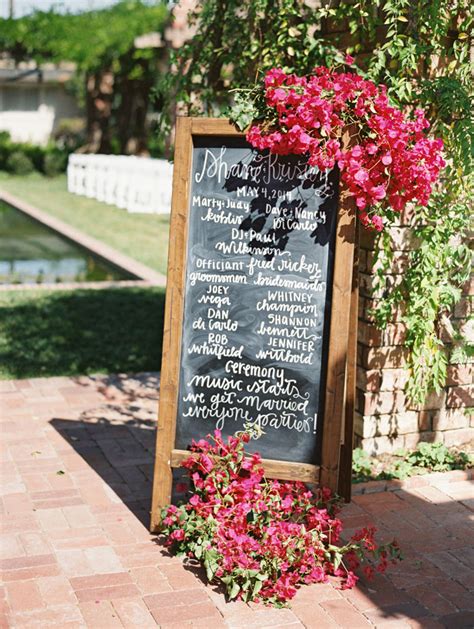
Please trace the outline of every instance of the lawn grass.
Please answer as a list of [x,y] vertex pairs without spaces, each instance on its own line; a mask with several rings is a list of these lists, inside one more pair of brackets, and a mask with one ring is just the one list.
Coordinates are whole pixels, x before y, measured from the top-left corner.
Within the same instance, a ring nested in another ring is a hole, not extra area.
[[166,274],[167,264],[169,222],[169,215],[143,214],[129,214],[124,210],[84,197],[68,193],[65,175],[52,178],[47,178],[37,173],[20,177],[0,172],[0,187],[53,216],[95,238],[106,243],[121,252],[161,273]]
[[164,302],[164,288],[111,288],[98,290],[50,291],[46,289],[0,292],[0,379],[79,374],[155,371],[160,369]]

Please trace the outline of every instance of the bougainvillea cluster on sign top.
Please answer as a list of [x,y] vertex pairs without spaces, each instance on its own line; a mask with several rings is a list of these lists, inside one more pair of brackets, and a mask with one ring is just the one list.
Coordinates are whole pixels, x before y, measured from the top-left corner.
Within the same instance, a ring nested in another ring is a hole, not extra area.
[[[247,135],[248,141],[257,149],[267,149],[276,154],[308,154],[310,164],[324,170],[339,166],[342,179],[351,195],[355,197],[362,223],[379,231],[383,228],[384,216],[392,217],[394,212],[400,212],[410,200],[423,205],[427,204],[433,185],[445,164],[442,156],[443,140],[429,138],[426,133],[429,124],[422,110],[416,110],[409,116],[389,104],[385,87],[374,83],[353,72],[342,72],[318,66],[310,76],[297,76],[276,68],[266,73],[262,98],[255,98],[254,91],[251,107],[256,118]],[[347,56],[347,63],[354,61]]]
[[327,581],[329,575],[340,577],[342,588],[351,588],[357,581],[354,571],[364,561],[371,558],[372,562],[363,568],[368,576],[376,570],[383,572],[390,561],[401,559],[397,542],[378,547],[374,540],[375,528],[365,528],[358,532],[345,544],[339,544],[342,528],[341,521],[336,518],[337,504],[327,489],[313,494],[302,483],[270,481],[264,478],[259,454],[245,457],[244,446],[250,439],[249,431],[240,433],[224,441],[217,430],[213,437],[192,444],[193,453],[182,465],[188,469],[193,493],[185,505],[169,507],[162,512],[162,530],[170,547],[179,554],[184,554],[204,564],[209,580],[223,583],[230,598],[281,605],[292,599],[300,585]]

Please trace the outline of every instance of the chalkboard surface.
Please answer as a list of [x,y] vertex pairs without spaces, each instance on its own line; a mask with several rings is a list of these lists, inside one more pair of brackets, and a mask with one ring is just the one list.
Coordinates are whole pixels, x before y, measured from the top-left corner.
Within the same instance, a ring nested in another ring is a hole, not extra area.
[[175,448],[186,449],[193,439],[198,439],[218,428],[228,436],[251,422],[262,426],[264,436],[249,446],[249,451],[258,450],[264,458],[315,464],[319,464],[328,347],[332,276],[338,200],[338,174],[336,170],[323,174],[308,165],[305,158],[296,156],[278,156],[253,150],[242,137],[216,138],[195,136],[193,144],[189,199],[187,254]]

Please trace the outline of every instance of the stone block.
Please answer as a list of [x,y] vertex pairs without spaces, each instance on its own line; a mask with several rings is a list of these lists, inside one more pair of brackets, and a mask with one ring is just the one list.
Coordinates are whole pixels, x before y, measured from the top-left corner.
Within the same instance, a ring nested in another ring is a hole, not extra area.
[[384,345],[404,345],[406,338],[406,325],[400,322],[398,322],[393,324],[389,324],[384,331],[383,337],[384,341]]
[[449,430],[444,432],[443,435],[444,444],[448,447],[455,446],[460,446],[471,443],[474,438],[474,428],[470,427],[464,429],[456,430]]
[[[394,251],[393,258],[390,269],[390,273],[396,275],[401,274],[405,272],[408,265],[409,257],[409,252],[401,251]],[[376,252],[367,251],[367,262],[365,272],[371,273],[376,270],[379,264]]]
[[405,410],[406,404],[406,399],[405,394],[401,391],[382,391],[377,393],[366,392],[364,395],[363,406],[360,410],[365,415],[372,415],[393,414]]
[[418,420],[419,424],[418,428],[420,432],[427,431],[431,431],[433,424],[433,419],[435,412],[427,410],[423,410],[418,413]]
[[459,327],[459,331],[464,338],[466,343],[474,343],[474,317],[472,317],[462,323]]
[[359,244],[361,249],[369,250],[373,251],[375,246],[376,234],[372,231],[363,228],[360,232]]
[[441,409],[441,410],[433,415],[433,429],[438,431],[455,430],[469,427],[470,420],[468,415],[465,413],[464,409],[454,410]]
[[379,278],[372,273],[365,274],[361,274],[359,286],[361,292],[371,299],[383,299],[386,289],[399,284],[400,280],[399,276],[384,272],[384,281],[380,284]]
[[[361,273],[359,275],[359,289],[361,294],[369,298],[374,298],[379,299],[383,297],[383,294],[386,288],[391,288],[400,285],[403,279],[403,276],[399,274],[391,274],[389,273],[385,274],[386,283],[379,287],[377,286],[378,282],[375,276],[370,273]],[[376,286],[378,290],[375,290]]]
[[364,419],[362,415],[360,413],[356,412],[354,416],[354,435],[357,436],[363,437],[364,425]]
[[403,436],[404,442],[403,448],[407,450],[412,450],[416,448],[416,447],[420,441],[420,435],[417,431],[416,433],[412,433],[406,434]]
[[368,253],[367,251],[363,249],[359,249],[359,260],[358,258],[359,270],[360,272],[364,273],[369,271],[367,264]]
[[414,411],[406,411],[406,412],[397,414],[394,421],[397,427],[398,434],[406,434],[418,431],[419,420],[418,413]]
[[393,249],[399,251],[409,251],[418,247],[419,241],[415,236],[412,230],[411,230],[406,227],[390,227],[389,230],[392,241]]
[[446,392],[447,391],[443,390],[438,393],[432,391],[421,404],[409,405],[410,410],[436,410],[444,408],[446,400]]
[[474,313],[474,299],[465,296],[455,305],[454,310],[454,318],[466,318]]
[[402,346],[386,347],[386,346],[370,348],[369,347],[361,346],[361,362],[362,367],[370,369],[386,369],[403,367],[406,365],[409,353],[408,349]]
[[361,320],[362,321],[367,320],[367,316],[366,299],[364,296],[359,294],[358,307],[358,314],[359,324]]
[[[415,412],[410,411],[394,414],[386,414],[378,416],[366,417],[365,416],[364,421],[375,419],[375,433],[367,436],[385,436],[394,437],[418,431],[418,414]],[[370,426],[372,424],[368,422]]]
[[411,433],[404,435],[404,448],[408,450],[413,450],[417,447],[420,442],[434,443],[437,442],[443,442],[443,437],[442,433],[437,432],[433,431],[427,431],[421,432]]
[[474,275],[472,276],[471,276],[469,280],[466,281],[462,288],[463,295],[470,296],[474,296]]
[[382,369],[380,372],[381,377],[380,388],[381,391],[388,391],[403,390],[405,386],[408,379],[409,374],[408,370],[404,369]]
[[451,387],[447,389],[446,404],[447,408],[468,408],[474,406],[474,385],[470,384],[470,385],[459,386],[455,387]]
[[404,437],[402,436],[391,438],[387,436],[380,436],[361,440],[361,446],[369,455],[374,456],[384,453],[392,453],[404,447]]
[[373,416],[362,417],[359,424],[359,434],[365,439],[375,437],[377,434],[377,417]]
[[411,225],[415,217],[415,205],[408,203],[400,214],[399,220],[401,225]]
[[376,392],[380,389],[381,381],[381,376],[382,372],[379,370],[366,370],[359,366],[357,368],[357,387],[364,391],[364,390]]
[[453,364],[448,366],[447,371],[447,386],[466,385],[471,385],[474,380],[474,363],[468,363],[464,364]]
[[358,341],[363,344],[370,347],[381,346],[391,346],[403,344],[406,336],[406,326],[401,323],[388,324],[385,329],[379,329],[372,323],[364,321],[359,322]]
[[358,341],[365,345],[370,346],[378,346],[383,344],[383,337],[384,331],[377,328],[374,324],[363,321],[359,323],[358,334]]
[[364,438],[369,438],[383,436],[396,437],[407,432],[416,431],[418,423],[416,413],[401,413],[398,414],[367,415],[362,418],[362,429],[360,433]]

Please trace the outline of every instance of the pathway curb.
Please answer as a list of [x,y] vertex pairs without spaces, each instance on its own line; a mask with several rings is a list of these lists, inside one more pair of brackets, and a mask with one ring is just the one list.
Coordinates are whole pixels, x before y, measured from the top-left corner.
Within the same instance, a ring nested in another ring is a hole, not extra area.
[[[135,260],[100,241],[67,224],[0,188],[0,199],[49,228],[57,232],[103,259],[137,277],[137,281],[143,280],[152,285],[161,286],[166,286],[166,277],[143,264]],[[59,283],[55,287],[62,287]],[[121,284],[115,281],[115,285]]]

